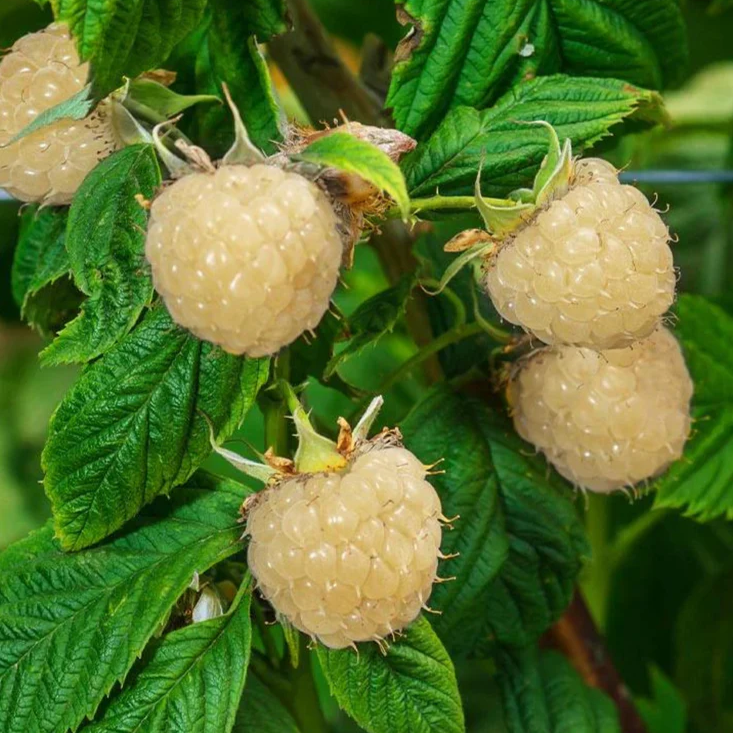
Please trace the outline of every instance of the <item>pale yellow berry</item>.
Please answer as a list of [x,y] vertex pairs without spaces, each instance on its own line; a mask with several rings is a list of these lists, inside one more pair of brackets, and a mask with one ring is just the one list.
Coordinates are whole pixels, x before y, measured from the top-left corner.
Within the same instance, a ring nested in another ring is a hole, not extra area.
[[250,539],[247,561],[263,595],[288,622],[332,648],[343,648],[360,641],[379,640],[413,622],[429,598],[436,575],[441,535],[441,503],[433,487],[425,480],[426,469],[410,451],[399,447],[375,448],[358,456],[342,473],[312,474],[290,478],[264,491],[248,514],[247,529]]
[[562,475],[580,487],[603,493],[628,487],[659,474],[681,455],[690,430],[690,403],[693,387],[678,342],[667,329],[659,327],[653,334],[629,347],[598,352],[587,348],[564,346],[541,350],[525,363],[510,384],[509,395],[516,431],[541,451]]
[[156,289],[176,322],[201,338],[219,344],[229,352],[257,357],[274,353],[317,325],[327,309],[338,279],[343,250],[336,217],[324,193],[314,183],[297,174],[272,166],[258,164],[250,167],[238,165],[223,166],[214,173],[192,173],[171,185],[153,202],[146,247]]
[[615,169],[605,161],[590,158],[575,162],[574,183],[565,195],[556,199],[502,245],[498,253],[488,264],[485,285],[498,312],[508,321],[521,326],[547,344],[571,344],[603,349],[624,346],[651,333],[673,301],[676,282],[668,230],[657,213],[638,189],[619,183]]
[[81,63],[74,42],[65,25],[53,24],[46,29],[20,38],[0,63],[0,147],[0,164],[0,186],[16,198],[28,202],[43,202],[47,204],[68,204],[86,176],[102,159],[121,146],[111,121],[107,102],[103,103],[87,118],[79,121],[66,119],[57,121],[37,130],[9,145],[7,143],[43,112],[75,95],[86,86],[90,65]]

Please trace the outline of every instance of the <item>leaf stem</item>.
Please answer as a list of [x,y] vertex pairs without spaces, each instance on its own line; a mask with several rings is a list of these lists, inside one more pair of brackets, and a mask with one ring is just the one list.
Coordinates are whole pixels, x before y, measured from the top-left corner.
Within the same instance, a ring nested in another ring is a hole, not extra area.
[[[410,213],[417,216],[424,211],[449,211],[470,210],[476,208],[476,202],[474,196],[446,196],[436,195],[431,197],[417,198],[410,199]],[[399,207],[393,206],[386,211],[385,218],[398,218],[402,215]],[[499,205],[506,204],[506,200],[486,197],[484,197],[484,201],[493,204]]]
[[[462,300],[453,290],[446,286],[441,290],[439,294],[447,299],[451,304],[454,310],[455,316],[454,327],[465,324],[467,319],[467,314],[465,306]],[[425,278],[420,280],[421,286],[430,288],[437,290],[440,286],[439,281],[433,278]]]
[[307,647],[307,638],[301,633],[300,638],[300,664],[295,668],[290,667],[289,678],[292,684],[293,696],[291,703],[291,709],[300,730],[310,733],[328,733],[329,729],[322,710],[314,677],[310,653]]
[[[265,448],[271,448],[277,456],[287,457],[290,439],[287,420],[288,411],[286,402],[278,388],[261,392],[260,406],[264,415]],[[289,350],[285,349],[277,356],[273,372],[272,383],[278,385],[281,380],[287,381],[290,371],[290,355]]]
[[274,642],[267,626],[263,610],[259,602],[254,597],[252,607],[256,623],[265,648],[267,657],[271,665],[276,669],[280,667],[280,657]]

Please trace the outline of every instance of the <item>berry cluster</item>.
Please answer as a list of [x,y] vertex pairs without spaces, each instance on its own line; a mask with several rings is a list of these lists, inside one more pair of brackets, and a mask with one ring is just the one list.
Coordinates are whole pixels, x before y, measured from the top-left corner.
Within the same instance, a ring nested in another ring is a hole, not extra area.
[[436,574],[441,538],[441,503],[434,489],[425,479],[426,469],[411,452],[401,447],[374,445],[351,461],[343,471],[302,474],[285,479],[259,494],[248,514],[247,531],[250,537],[248,564],[263,594],[283,618],[331,648],[344,648],[358,641],[379,640],[407,626],[418,614],[429,598]]
[[0,63],[0,147],[0,186],[21,201],[60,205],[68,204],[86,176],[98,163],[121,145],[111,121],[108,105],[103,103],[85,120],[62,119],[38,129],[11,143],[10,141],[43,112],[71,98],[86,86],[90,65],[81,63],[75,44],[64,24],[53,24],[44,30],[27,35],[17,41]]
[[558,471],[578,486],[602,493],[622,489],[659,474],[681,456],[690,428],[690,400],[693,387],[678,343],[659,322],[673,301],[676,281],[667,228],[642,193],[632,186],[620,185],[615,168],[601,159],[569,160],[565,173],[561,158],[549,193],[536,205],[518,205],[523,214],[499,236],[499,250],[486,264],[485,285],[498,313],[550,346],[521,361],[508,390],[516,431],[545,454]]

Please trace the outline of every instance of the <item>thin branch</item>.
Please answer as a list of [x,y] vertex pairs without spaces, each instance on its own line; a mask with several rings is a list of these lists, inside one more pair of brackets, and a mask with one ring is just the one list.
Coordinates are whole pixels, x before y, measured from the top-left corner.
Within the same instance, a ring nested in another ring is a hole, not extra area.
[[573,599],[562,617],[542,638],[542,646],[557,649],[565,655],[581,675],[587,684],[602,690],[608,694],[614,702],[618,710],[621,728],[624,733],[649,733],[634,704],[630,693],[614,665],[604,640],[591,616],[587,606],[577,589]]
[[269,44],[270,55],[280,68],[294,90],[313,123],[330,122],[340,117],[342,111],[348,119],[378,126],[385,123],[379,100],[361,84],[339,56],[317,17],[309,6],[306,0],[289,0],[288,5],[293,24],[293,30],[274,39]]

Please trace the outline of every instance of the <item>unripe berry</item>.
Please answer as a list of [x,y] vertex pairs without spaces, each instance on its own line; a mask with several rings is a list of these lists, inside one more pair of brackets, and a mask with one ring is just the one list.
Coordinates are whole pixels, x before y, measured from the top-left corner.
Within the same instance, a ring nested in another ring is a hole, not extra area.
[[[18,200],[51,204],[68,204],[85,177],[99,161],[121,146],[112,124],[107,104],[103,103],[85,120],[62,119],[36,130],[6,147],[0,147],[0,185]],[[65,25],[53,24],[46,29],[20,38],[0,63],[0,145],[5,145],[41,113],[75,95],[86,86],[89,64],[81,64],[75,45]]]
[[659,474],[680,457],[690,430],[690,403],[693,387],[678,342],[668,330],[660,327],[650,336],[629,347],[598,352],[587,348],[565,346],[542,350],[528,359],[510,384],[509,397],[516,429],[521,436],[541,450],[562,475],[580,487],[603,493],[628,487]]
[[571,344],[603,349],[622,347],[650,334],[673,301],[676,281],[668,229],[639,189],[619,183],[615,169],[603,160],[590,158],[575,162],[573,184],[564,195],[553,200],[506,240],[488,266],[485,285],[498,312],[508,321],[521,326],[547,344]]
[[218,344],[228,352],[256,357],[272,354],[318,324],[327,309],[338,279],[342,250],[336,217],[324,193],[312,182],[295,173],[273,166],[257,164],[252,166],[225,165],[213,173],[192,173],[172,184],[153,202],[146,246],[155,286],[175,321],[199,337]]
[[342,472],[303,474],[285,479],[260,494],[247,515],[247,532],[250,536],[248,563],[260,589],[278,613],[298,629],[317,638],[329,648],[344,648],[358,641],[378,640],[410,624],[429,598],[436,574],[441,538],[441,503],[433,487],[425,479],[426,469],[409,450],[399,447],[382,447],[372,443],[371,449],[352,460]]

